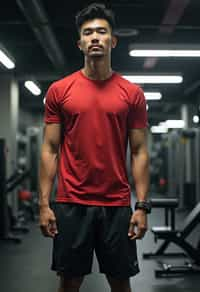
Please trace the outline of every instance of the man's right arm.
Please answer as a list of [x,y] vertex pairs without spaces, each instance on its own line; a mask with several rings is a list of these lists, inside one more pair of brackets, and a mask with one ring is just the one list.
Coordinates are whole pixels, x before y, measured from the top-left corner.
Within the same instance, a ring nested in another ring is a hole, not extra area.
[[46,124],[44,131],[44,135],[43,142],[41,150],[41,155],[39,173],[39,198],[40,220],[40,224],[43,234],[47,236],[54,236],[57,232],[56,223],[56,219],[53,212],[49,206],[49,200],[57,170],[57,165],[59,153],[59,149],[61,137],[61,128],[60,124],[55,124]]

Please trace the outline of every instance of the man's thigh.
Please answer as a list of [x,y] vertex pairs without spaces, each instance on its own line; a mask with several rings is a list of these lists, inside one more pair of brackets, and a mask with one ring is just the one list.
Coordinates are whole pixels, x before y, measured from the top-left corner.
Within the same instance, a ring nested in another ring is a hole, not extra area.
[[56,218],[58,233],[55,237],[53,241],[52,270],[56,271],[63,274],[66,278],[74,278],[83,276],[87,274],[91,273],[93,257],[94,243],[94,233],[93,218],[94,214],[93,209],[83,205],[67,203],[56,203],[53,208]]
[[100,272],[105,274],[116,279],[127,279],[132,276],[136,275],[139,271],[137,253],[136,240],[129,240],[128,233],[129,225],[132,213],[132,210],[130,206],[126,206],[122,207],[102,207],[102,214],[99,218],[99,223],[98,230],[95,241],[95,250],[96,254],[99,264],[99,268]]

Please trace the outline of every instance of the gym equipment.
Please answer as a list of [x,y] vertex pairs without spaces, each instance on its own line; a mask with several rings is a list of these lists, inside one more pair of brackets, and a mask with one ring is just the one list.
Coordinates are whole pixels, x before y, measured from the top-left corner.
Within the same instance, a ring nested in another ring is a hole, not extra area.
[[[6,194],[13,191],[15,188],[29,176],[29,171],[27,170],[24,171],[19,169],[18,170],[17,169],[6,182],[6,187],[5,192]],[[9,217],[13,219],[11,221],[10,228],[11,230],[17,232],[21,232],[25,233],[29,232],[29,228],[23,223],[23,218],[16,218],[12,216],[12,208],[9,208]]]
[[200,274],[200,266],[196,265],[186,261],[184,265],[179,265],[173,266],[173,265],[160,262],[159,264],[161,265],[162,269],[160,270],[156,270],[155,273],[156,278],[169,277],[176,277],[187,274],[188,275]]
[[8,205],[7,203],[6,190],[6,183],[5,185],[6,177],[6,161],[5,152],[6,154],[5,148],[6,150],[5,144],[5,140],[1,138],[0,139],[0,155],[1,159],[0,176],[0,239],[5,241],[12,241],[16,243],[20,243],[21,242],[21,238],[17,237],[10,233],[9,228]]
[[183,208],[192,209],[200,200],[200,179],[199,181],[200,173],[200,130],[197,128],[191,128],[189,129],[173,130],[169,133],[167,137],[168,141],[168,163],[167,161],[168,169],[168,193],[171,195],[179,198],[179,208]]
[[[153,233],[160,230],[168,231],[172,231],[175,230],[175,210],[178,206],[179,202],[177,198],[151,198],[150,201],[153,209],[154,208],[164,208],[165,212],[165,226],[153,227],[151,229]],[[144,253],[143,256],[144,259],[157,258],[161,256],[165,257],[166,256],[172,256],[172,254],[167,253],[167,254],[163,252],[168,248],[169,243],[168,241],[164,241],[154,253]],[[173,252],[173,255],[179,256],[183,256],[183,254],[178,253],[174,254]],[[155,241],[157,241],[157,239],[155,236]]]
[[29,229],[20,222],[19,221],[14,222],[14,218],[11,217],[12,215],[11,209],[8,204],[7,198],[7,194],[15,189],[24,179],[28,177],[29,173],[29,171],[17,171],[15,170],[13,174],[7,179],[6,178],[6,144],[4,139],[0,138],[0,159],[1,163],[0,172],[0,240],[12,241],[16,243],[21,243],[21,238],[13,235],[10,231],[19,231],[25,233],[29,231]]
[[36,199],[29,190],[24,189],[20,189],[18,192],[19,204],[19,214],[21,213],[22,218],[26,221],[34,221],[37,219],[38,209],[38,200],[36,200]]
[[39,212],[38,207],[38,191],[39,193],[38,186],[39,185],[38,178],[39,165],[40,157],[40,153],[43,137],[43,127],[28,126],[23,132],[18,132],[17,146],[18,150],[17,153],[18,161],[17,166],[23,170],[29,169],[29,179],[24,182],[21,190],[28,190],[31,194],[31,198],[28,200],[21,200],[18,192],[18,209],[24,210],[23,211],[27,220],[31,219],[31,221],[35,221],[37,217]]
[[152,144],[150,155],[150,180],[151,184],[150,187],[152,192],[162,194],[166,194],[167,190],[167,165],[168,159],[167,161],[168,149],[168,145],[166,141],[167,141],[165,136],[161,136],[163,138],[153,137],[154,140]]
[[[160,262],[162,269],[155,271],[155,276],[158,277],[166,276],[175,275],[175,276],[180,275],[187,273],[192,274],[196,273],[200,273],[200,255],[199,242],[196,247],[193,246],[185,239],[190,235],[194,229],[200,222],[200,203],[198,203],[195,208],[191,211],[184,221],[182,229],[178,230],[168,230],[160,228],[160,230],[151,229],[157,239],[161,239],[165,240],[165,245],[167,246],[171,243],[173,243],[179,247],[184,251],[185,256],[187,256],[193,261],[181,266],[174,266]],[[175,252],[167,255],[169,256],[178,256]]]
[[19,169],[15,171],[11,176],[11,177],[6,180],[6,187],[5,191],[6,193],[10,192],[18,185],[22,182],[28,177],[30,172],[28,171],[30,170],[21,170]]

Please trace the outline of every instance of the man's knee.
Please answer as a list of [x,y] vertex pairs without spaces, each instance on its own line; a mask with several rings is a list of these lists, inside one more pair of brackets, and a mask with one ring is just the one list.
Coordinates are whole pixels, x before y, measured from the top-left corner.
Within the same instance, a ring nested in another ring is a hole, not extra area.
[[106,277],[110,286],[113,292],[114,291],[119,291],[130,292],[131,290],[130,286],[130,282],[129,278],[125,279],[117,279],[113,277],[111,277],[107,275],[106,276]]
[[62,292],[73,291],[78,291],[78,290],[80,287],[84,279],[84,277],[78,277],[69,279],[64,277],[63,275],[60,275],[60,288],[64,291]]

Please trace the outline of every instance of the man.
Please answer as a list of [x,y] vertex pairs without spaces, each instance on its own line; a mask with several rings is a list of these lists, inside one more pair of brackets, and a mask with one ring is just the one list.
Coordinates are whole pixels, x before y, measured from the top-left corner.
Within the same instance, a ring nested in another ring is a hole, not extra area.
[[[112,292],[131,292],[129,278],[139,272],[136,248],[136,239],[143,237],[147,228],[147,214],[149,210],[147,195],[149,182],[148,159],[146,140],[146,131],[147,123],[146,106],[143,91],[137,86],[132,84],[111,69],[111,51],[117,44],[116,38],[113,34],[114,22],[114,14],[103,5],[93,3],[78,13],[76,17],[76,22],[80,37],[77,45],[84,55],[84,68],[52,84],[48,90],[46,97],[45,112],[45,131],[41,154],[40,177],[40,226],[44,235],[54,238],[52,269],[56,271],[60,277],[60,285],[59,292],[78,292],[85,275],[91,272],[94,249],[98,260],[100,271],[105,274],[110,285]],[[129,137],[131,152],[131,166],[137,197],[136,209],[133,213],[130,204],[130,195],[131,191],[126,172],[126,152]],[[56,172],[58,181],[56,203],[52,211],[49,205],[49,198]]]

